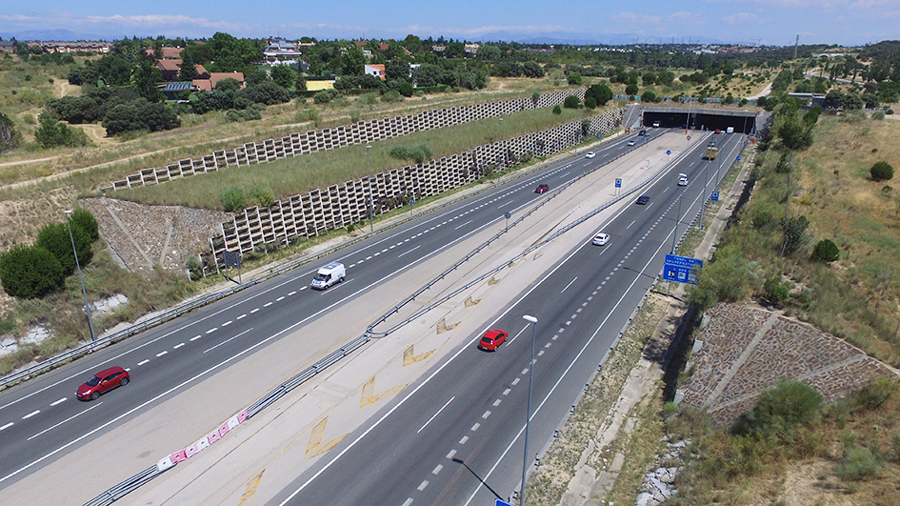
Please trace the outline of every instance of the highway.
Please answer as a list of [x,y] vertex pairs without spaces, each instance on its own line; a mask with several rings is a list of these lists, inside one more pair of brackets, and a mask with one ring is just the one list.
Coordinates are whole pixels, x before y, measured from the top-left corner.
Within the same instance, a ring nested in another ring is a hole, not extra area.
[[[521,478],[532,330],[522,315],[536,316],[533,409],[527,453],[529,464],[549,439],[598,365],[634,309],[660,272],[666,252],[670,254],[679,199],[683,197],[680,216],[692,218],[699,211],[708,167],[710,181],[716,181],[719,161],[733,160],[745,139],[744,135],[716,135],[722,159],[709,162],[701,158],[707,143],[699,143],[683,161],[642,192],[650,197],[648,205],[627,205],[602,227],[612,237],[605,247],[591,246],[589,238],[512,304],[502,310],[487,327],[508,330],[511,340],[492,353],[476,350],[474,340],[464,344],[426,376],[406,390],[369,423],[357,429],[329,454],[283,489],[272,504],[389,504],[407,506],[414,504],[491,505],[496,498],[508,500]],[[676,186],[678,172],[687,173],[691,181],[687,187]]]
[[[180,391],[196,385],[213,374],[221,373],[241,360],[278,341],[290,331],[315,320],[328,312],[344,310],[348,303],[377,288],[382,281],[413,268],[447,248],[457,244],[500,219],[507,210],[514,215],[543,197],[532,192],[538,183],[548,183],[553,190],[588,170],[596,169],[620,152],[641,148],[625,146],[626,137],[598,150],[596,158],[573,157],[537,173],[504,185],[373,237],[321,260],[262,283],[225,299],[0,393],[0,489],[32,473],[38,472],[47,464],[96,439],[140,413],[151,410]],[[73,391],[97,370],[116,364],[129,370],[133,382],[92,402],[76,401]],[[322,293],[307,289],[315,268],[337,259],[349,267],[347,281]],[[341,342],[323,343],[311,335],[305,355],[297,358],[298,367],[314,362],[317,358],[340,346]],[[405,293],[383,298],[384,311],[405,295]],[[138,470],[124,466],[114,466],[122,479]],[[661,202],[653,200],[647,210],[658,208]],[[653,136],[663,135],[664,130],[647,130]],[[261,381],[268,384],[285,378],[272,378]],[[227,408],[235,411],[244,406],[238,403]],[[184,437],[196,437],[197,433],[189,432]]]

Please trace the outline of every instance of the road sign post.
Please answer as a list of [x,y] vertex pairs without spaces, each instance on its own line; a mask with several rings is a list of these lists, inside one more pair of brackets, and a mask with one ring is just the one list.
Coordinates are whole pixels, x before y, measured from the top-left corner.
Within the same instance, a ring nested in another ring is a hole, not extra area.
[[683,283],[696,284],[696,273],[695,268],[702,269],[703,265],[702,260],[694,258],[675,255],[667,254],[665,258],[663,273],[663,279],[667,281],[674,281]]

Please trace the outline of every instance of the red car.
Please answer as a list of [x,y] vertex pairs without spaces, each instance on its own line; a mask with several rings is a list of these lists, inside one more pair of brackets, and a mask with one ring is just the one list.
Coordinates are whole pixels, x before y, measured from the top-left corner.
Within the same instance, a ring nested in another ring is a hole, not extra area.
[[535,190],[535,193],[541,194],[549,190],[549,185],[547,184],[539,184]]
[[495,351],[506,339],[508,335],[505,331],[497,329],[486,332],[479,342],[478,347],[479,349],[483,349],[487,351]]
[[98,372],[76,390],[76,398],[83,400],[95,400],[102,394],[114,388],[127,385],[130,380],[130,375],[121,367],[116,366]]

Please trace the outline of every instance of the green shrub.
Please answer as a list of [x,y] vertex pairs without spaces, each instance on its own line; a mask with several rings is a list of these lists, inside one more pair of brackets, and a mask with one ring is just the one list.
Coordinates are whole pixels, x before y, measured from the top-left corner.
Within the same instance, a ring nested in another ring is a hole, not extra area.
[[790,298],[790,286],[786,283],[782,283],[780,277],[776,275],[768,278],[764,284],[765,296],[766,300],[778,306],[783,306],[786,301]]
[[189,275],[191,280],[194,281],[201,279],[203,275],[202,263],[196,255],[191,255],[186,259],[185,264],[188,270]]
[[404,81],[400,86],[399,93],[405,97],[411,97],[414,93],[414,89],[411,83]]
[[409,159],[418,163],[422,163],[433,156],[433,152],[429,146],[420,143],[411,147],[407,147],[399,145],[392,146],[389,150],[389,155],[396,159],[409,161]]
[[560,106],[559,105],[555,105],[552,110],[552,113],[556,115],[561,115],[562,111]]
[[577,96],[573,95],[568,95],[565,99],[563,105],[565,108],[576,109],[581,105],[581,101]]
[[42,247],[16,244],[0,257],[0,279],[7,294],[17,298],[35,298],[42,297],[61,288],[65,278],[62,265],[54,255]]
[[838,260],[840,252],[836,244],[832,241],[828,239],[823,239],[816,244],[811,257],[813,261],[826,262],[832,262]]
[[269,207],[276,201],[273,193],[270,189],[257,186],[253,186],[248,192],[250,200],[256,203],[257,206],[264,207]]
[[335,99],[343,95],[337,90],[330,89],[328,90],[323,90],[315,94],[313,98],[314,103],[319,104],[324,104],[332,102]]
[[792,433],[798,426],[808,426],[819,419],[825,404],[821,394],[803,382],[787,379],[781,379],[773,388],[762,391],[757,399],[757,403],[750,414],[748,422],[744,427],[748,432],[763,434],[775,434],[782,438]]
[[238,187],[231,187],[224,191],[221,197],[221,201],[225,210],[231,212],[237,213],[247,207],[247,198],[243,190]]
[[852,393],[851,398],[855,407],[868,410],[875,409],[881,406],[891,397],[897,392],[898,386],[897,381],[887,378],[877,378],[876,380],[865,385],[861,388]]
[[837,472],[838,477],[846,481],[858,481],[877,476],[881,473],[884,464],[883,460],[878,456],[873,454],[868,448],[853,446],[846,450],[838,465]]
[[876,181],[881,181],[888,180],[892,179],[893,175],[893,167],[888,163],[883,161],[879,161],[874,164],[870,169],[871,178]]
[[404,96],[399,91],[395,90],[391,90],[386,93],[381,97],[381,101],[387,103],[391,103],[400,102],[404,100]]

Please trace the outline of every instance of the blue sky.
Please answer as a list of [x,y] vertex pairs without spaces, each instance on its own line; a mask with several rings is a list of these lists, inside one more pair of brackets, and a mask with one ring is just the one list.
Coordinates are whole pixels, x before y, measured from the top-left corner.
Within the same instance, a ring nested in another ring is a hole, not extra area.
[[72,33],[110,39],[134,36],[208,37],[219,30],[240,37],[262,38],[279,35],[288,38],[308,36],[324,39],[403,38],[408,34],[479,41],[512,40],[523,42],[562,41],[605,43],[714,40],[729,43],[791,45],[799,33],[801,43],[856,45],[900,38],[900,0],[637,0],[632,2],[517,0],[430,2],[426,1],[388,0],[358,4],[354,2],[249,2],[245,0],[138,2],[131,0],[93,0],[85,2],[58,0],[15,1],[0,0],[0,36],[67,30]]

